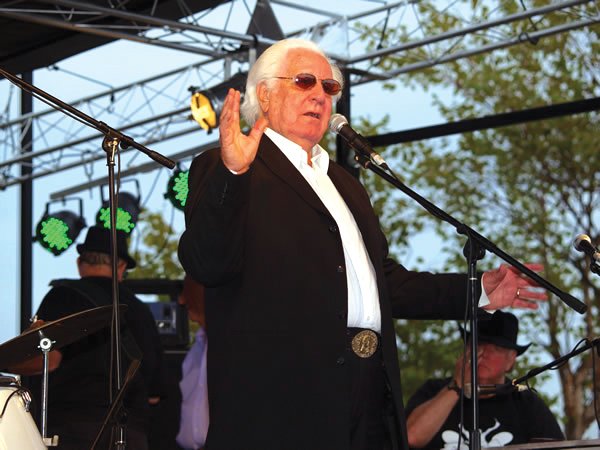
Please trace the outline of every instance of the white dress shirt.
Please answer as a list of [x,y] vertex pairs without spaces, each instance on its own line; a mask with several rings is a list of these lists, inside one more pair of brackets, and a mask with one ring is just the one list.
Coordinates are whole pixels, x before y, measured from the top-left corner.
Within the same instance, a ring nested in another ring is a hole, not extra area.
[[329,162],[329,157],[326,151],[317,144],[311,151],[311,166],[307,161],[307,152],[298,145],[272,130],[268,128],[264,132],[277,146],[302,175],[315,192],[335,221],[341,236],[345,261],[348,292],[348,311],[347,326],[352,327],[368,328],[380,332],[381,328],[381,318],[379,304],[379,297],[375,272],[367,252],[359,229],[351,212],[332,182],[327,173]]

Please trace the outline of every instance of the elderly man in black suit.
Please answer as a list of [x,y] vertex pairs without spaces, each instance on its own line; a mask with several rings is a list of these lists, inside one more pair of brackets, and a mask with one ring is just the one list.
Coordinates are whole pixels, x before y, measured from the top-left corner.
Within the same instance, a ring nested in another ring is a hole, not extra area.
[[[206,448],[213,450],[379,449],[407,446],[393,318],[458,318],[464,315],[467,279],[464,275],[411,272],[388,257],[388,246],[365,190],[355,178],[333,162],[318,144],[327,128],[333,102],[341,94],[342,76],[315,44],[295,38],[275,43],[262,54],[249,73],[242,113],[252,128],[247,136],[240,131],[240,92],[229,90],[220,119],[220,147],[196,157],[190,171],[190,195],[186,212],[186,229],[179,244],[179,257],[186,272],[206,287],[206,310],[210,347],[208,355],[208,379],[210,419]],[[517,289],[530,300],[543,300],[546,294],[527,290],[533,283],[505,265],[483,276],[482,287],[493,308],[512,306],[536,307],[536,303],[516,298]]]

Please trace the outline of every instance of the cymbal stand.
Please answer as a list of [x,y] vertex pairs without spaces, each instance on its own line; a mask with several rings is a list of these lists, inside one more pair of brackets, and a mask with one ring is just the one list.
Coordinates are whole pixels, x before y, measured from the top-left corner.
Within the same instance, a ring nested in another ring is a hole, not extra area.
[[47,437],[47,426],[48,404],[48,389],[49,367],[49,354],[55,342],[45,336],[42,330],[38,330],[38,334],[40,339],[38,348],[42,351],[43,362],[42,381],[42,394],[41,417],[41,424],[42,438],[44,445],[51,447],[58,446],[58,436],[54,436],[51,438]]

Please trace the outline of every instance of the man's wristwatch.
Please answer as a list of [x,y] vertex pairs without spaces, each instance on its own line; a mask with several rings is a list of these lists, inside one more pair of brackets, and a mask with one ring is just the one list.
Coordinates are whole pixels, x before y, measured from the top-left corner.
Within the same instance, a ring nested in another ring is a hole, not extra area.
[[448,391],[449,390],[452,390],[460,394],[461,389],[457,384],[455,380],[456,379],[452,379],[447,386]]

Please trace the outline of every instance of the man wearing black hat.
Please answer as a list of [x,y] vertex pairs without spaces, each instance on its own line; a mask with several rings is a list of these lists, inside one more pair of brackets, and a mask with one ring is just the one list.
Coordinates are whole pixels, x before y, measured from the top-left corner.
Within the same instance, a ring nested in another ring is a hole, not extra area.
[[[101,426],[110,405],[110,334],[109,327],[50,353],[49,401],[48,410],[48,436],[59,435],[59,450],[68,449],[78,450],[90,448]],[[121,334],[123,365],[124,372],[133,359],[142,359],[142,365],[128,387],[123,404],[126,413],[127,449],[147,450],[146,423],[149,404],[157,403],[164,391],[161,343],[153,316],[148,307],[121,285],[119,291],[119,302],[128,306],[121,320],[122,329]],[[80,279],[60,279],[51,281],[52,288],[45,296],[36,314],[41,323],[60,319],[66,316],[97,307],[112,304],[112,269],[110,255],[110,230],[96,226],[89,229],[84,243],[76,246],[79,256],[77,262]],[[136,262],[128,253],[125,233],[117,231],[117,252],[118,256],[117,277],[120,283],[126,270],[135,267]],[[109,448],[109,437],[105,436],[97,448]],[[111,435],[109,426],[105,434]]]
[[[457,359],[454,378],[428,380],[410,399],[407,405],[407,428],[409,445],[413,448],[443,449],[456,449],[460,440],[462,448],[468,448],[468,441],[472,420],[468,413],[471,409],[471,399],[463,398],[464,422],[460,423],[460,399],[463,383],[462,373],[464,364],[464,385],[470,384],[470,355],[467,355],[467,363],[463,364],[464,354]],[[504,390],[491,390],[488,394],[480,394],[479,415],[482,443],[482,447],[497,447],[513,444],[520,444],[542,439],[565,439],[551,411],[532,390],[521,391],[509,389]],[[512,314],[497,310],[489,320],[480,321],[478,332],[478,386],[501,385],[509,381],[505,375],[513,368],[517,356],[523,353],[530,345],[517,345],[518,319]],[[465,394],[470,395],[470,386],[465,386]]]

